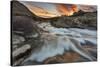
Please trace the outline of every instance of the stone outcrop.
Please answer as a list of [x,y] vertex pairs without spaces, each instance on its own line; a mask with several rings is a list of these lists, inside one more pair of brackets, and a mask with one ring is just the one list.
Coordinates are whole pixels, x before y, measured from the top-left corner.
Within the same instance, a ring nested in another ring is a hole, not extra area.
[[51,24],[56,27],[61,28],[61,27],[66,28],[70,28],[71,27],[76,28],[80,28],[93,29],[97,29],[97,12],[89,12],[91,13],[86,12],[86,13],[79,11],[80,12],[73,14],[75,15],[69,16],[63,16],[58,18],[53,21],[54,20],[51,20]]

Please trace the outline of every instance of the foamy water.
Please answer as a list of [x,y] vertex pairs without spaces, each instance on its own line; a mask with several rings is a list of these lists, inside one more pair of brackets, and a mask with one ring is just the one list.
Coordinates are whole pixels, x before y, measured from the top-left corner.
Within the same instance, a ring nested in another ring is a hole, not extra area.
[[50,25],[52,24],[48,23],[41,23],[39,26],[46,31],[49,31],[51,33],[64,36],[72,37],[79,41],[79,42],[84,43],[86,42],[84,41],[88,41],[94,44],[97,44],[96,40],[97,42],[97,31],[95,30],[84,29],[74,28],[67,28],[69,29],[65,28],[56,28]]
[[37,25],[44,30],[49,32],[50,33],[45,33],[45,32],[41,34],[43,39],[44,39],[44,45],[40,48],[39,49],[39,50],[34,51],[30,57],[25,60],[25,62],[29,60],[34,60],[40,62],[41,62],[48,58],[48,57],[52,57],[58,55],[62,55],[66,49],[67,51],[72,50],[78,53],[86,58],[90,60],[92,60],[91,56],[84,52],[85,51],[77,48],[78,46],[80,49],[80,44],[83,43],[85,44],[87,40],[88,41],[94,44],[95,45],[97,45],[97,31],[95,30],[82,29],[76,28],[67,28],[69,29],[65,28],[56,28],[50,25],[52,24],[49,23],[42,23]]

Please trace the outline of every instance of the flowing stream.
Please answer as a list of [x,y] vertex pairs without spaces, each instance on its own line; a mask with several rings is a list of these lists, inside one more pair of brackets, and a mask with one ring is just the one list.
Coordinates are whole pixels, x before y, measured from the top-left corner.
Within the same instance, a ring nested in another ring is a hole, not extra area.
[[32,53],[29,58],[26,59],[25,62],[29,60],[33,60],[32,61],[34,60],[40,62],[42,62],[46,59],[50,57],[52,57],[58,55],[62,55],[65,51],[65,50],[67,51],[72,50],[78,53],[86,58],[90,60],[92,60],[91,55],[87,54],[89,53],[84,52],[84,50],[79,47],[83,45],[81,44],[85,44],[86,46],[86,42],[90,42],[91,44],[89,45],[93,45],[96,46],[97,44],[97,31],[95,30],[84,29],[76,28],[67,28],[69,29],[65,28],[57,28],[50,25],[52,24],[48,23],[41,23],[37,25],[45,31],[48,31],[41,34],[43,39],[44,39],[44,44],[43,46]]

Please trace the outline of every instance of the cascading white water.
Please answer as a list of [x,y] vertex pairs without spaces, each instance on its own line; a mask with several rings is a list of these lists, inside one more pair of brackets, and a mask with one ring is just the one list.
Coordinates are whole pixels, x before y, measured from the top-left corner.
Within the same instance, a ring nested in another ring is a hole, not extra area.
[[95,30],[84,29],[76,28],[67,28],[69,29],[65,28],[56,28],[50,25],[52,24],[48,23],[41,23],[40,25],[39,23],[39,28],[40,26],[43,30],[48,31],[50,32],[48,33],[51,33],[65,36],[72,37],[79,41],[80,42],[85,43],[85,40],[89,41],[94,44],[97,44],[97,31]]
[[97,31],[95,30],[82,29],[76,28],[67,28],[69,29],[63,28],[56,28],[50,25],[52,24],[49,23],[42,23],[38,24],[39,27],[46,31],[48,31],[48,33],[46,32],[42,33],[41,36],[44,40],[44,45],[40,48],[33,52],[31,56],[25,60],[25,62],[29,60],[34,60],[40,62],[41,62],[48,58],[48,57],[52,57],[57,55],[61,55],[63,54],[65,50],[69,50],[71,49],[77,52],[81,55],[90,60],[92,60],[92,59],[88,54],[84,53],[84,51],[80,49],[79,51],[77,47],[77,46],[79,47],[81,46],[80,43],[85,43],[85,41],[88,41],[96,45],[97,44],[96,40],[97,42]]

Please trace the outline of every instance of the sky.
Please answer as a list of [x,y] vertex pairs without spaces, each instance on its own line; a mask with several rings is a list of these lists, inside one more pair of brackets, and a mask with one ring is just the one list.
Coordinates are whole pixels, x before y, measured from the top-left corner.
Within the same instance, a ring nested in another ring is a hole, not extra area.
[[74,14],[74,13],[79,11],[80,10],[84,11],[85,12],[93,12],[97,10],[97,7],[94,5],[79,5],[71,4],[67,4],[53,3],[47,3],[39,2],[25,1],[19,1],[26,6],[30,11],[37,15],[41,17],[47,18],[50,17],[54,17],[64,15],[69,16]]

